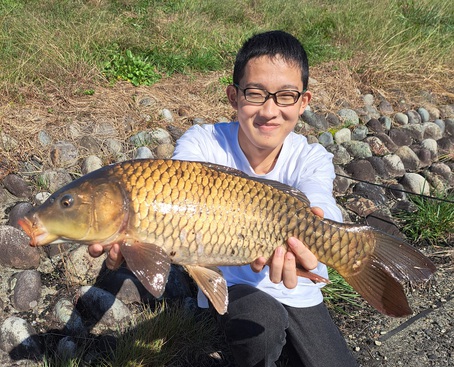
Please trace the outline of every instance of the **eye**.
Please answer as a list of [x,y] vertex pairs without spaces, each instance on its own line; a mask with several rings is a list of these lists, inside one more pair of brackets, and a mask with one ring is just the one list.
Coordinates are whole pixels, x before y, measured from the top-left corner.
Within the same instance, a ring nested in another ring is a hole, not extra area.
[[64,208],[68,208],[72,206],[74,201],[73,196],[69,194],[65,194],[60,200],[60,205]]

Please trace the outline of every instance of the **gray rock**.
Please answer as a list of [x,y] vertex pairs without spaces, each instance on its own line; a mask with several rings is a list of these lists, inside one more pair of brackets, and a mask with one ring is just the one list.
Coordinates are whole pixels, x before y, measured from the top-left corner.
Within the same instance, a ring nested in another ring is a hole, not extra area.
[[103,163],[101,159],[98,157],[94,155],[89,155],[91,156],[86,157],[83,162],[82,165],[81,170],[84,175],[101,168],[103,167]]
[[183,135],[185,131],[182,129],[178,127],[172,125],[168,125],[166,128],[169,133],[174,141],[176,141]]
[[416,154],[410,147],[406,146],[403,146],[396,150],[395,154],[400,157],[406,171],[409,172],[414,172],[418,170],[420,165],[420,162],[418,157]]
[[67,168],[76,165],[79,157],[79,153],[77,148],[72,143],[61,141],[63,142],[58,142],[52,146],[50,153],[50,158],[54,167],[63,168]]
[[139,100],[139,105],[142,107],[151,107],[156,105],[157,103],[157,101],[152,97],[149,96],[145,96]]
[[330,126],[336,127],[341,125],[341,121],[339,117],[335,114],[331,112],[329,112],[326,116],[326,120],[327,120]]
[[450,136],[454,136],[454,119],[448,119],[444,120],[445,125],[445,129],[446,133]]
[[371,163],[371,164],[377,174],[377,176],[381,178],[382,179],[387,179],[390,177],[385,165],[385,164],[382,158],[377,156],[373,156],[365,159]]
[[355,194],[370,200],[377,206],[383,206],[387,201],[384,188],[380,187],[376,185],[369,184],[369,183],[360,182],[355,184],[352,191]]
[[122,147],[122,143],[117,140],[112,138],[108,138],[104,143],[105,149],[106,147],[107,152],[115,157],[122,152],[123,148]]
[[418,145],[415,145],[410,147],[415,153],[417,156],[419,160],[419,169],[430,166],[433,162],[432,158],[432,154],[429,150]]
[[95,285],[96,286],[109,292],[125,304],[130,304],[134,303],[147,302],[154,298],[151,295],[129,269],[122,267],[116,271],[107,271]]
[[51,195],[51,193],[47,192],[40,192],[36,194],[34,198],[34,202],[36,205],[40,205],[44,203]]
[[373,201],[370,200],[365,198],[361,197],[354,196],[346,200],[345,207],[355,213],[361,217],[366,217],[371,214],[376,210],[376,206]]
[[419,142],[423,140],[424,136],[423,137],[424,132],[424,128],[422,124],[409,124],[409,125],[402,127],[401,130],[414,140],[414,141]]
[[399,125],[404,125],[408,124],[409,120],[408,116],[402,113],[399,112],[394,115],[394,121]]
[[446,130],[446,125],[444,120],[439,119],[435,119],[434,122],[440,129],[442,135],[444,135],[444,134]]
[[41,280],[41,275],[39,271],[33,270],[24,270],[14,276],[16,280],[13,295],[13,305],[17,310],[21,311],[25,311],[36,308],[40,299],[41,295],[41,289],[42,285]]
[[404,130],[400,128],[394,128],[389,131],[389,136],[390,138],[396,146],[400,147],[401,146],[407,145],[408,146],[412,144],[413,140],[409,134]]
[[445,136],[437,141],[438,149],[440,155],[444,154],[449,155],[453,154],[454,148],[454,136]]
[[430,186],[426,179],[422,176],[416,173],[406,173],[402,178],[400,182],[406,190],[418,194],[430,195]]
[[56,304],[54,308],[54,314],[56,318],[60,323],[64,324],[63,328],[67,334],[72,335],[84,337],[88,333],[86,329],[82,318],[79,312],[75,307],[72,302],[66,299],[59,299]]
[[4,320],[0,329],[0,348],[4,351],[10,354],[12,359],[24,359],[22,358],[38,359],[41,357],[43,352],[41,344],[34,328],[25,320],[16,316],[12,316]]
[[442,139],[443,135],[440,128],[437,124],[430,122],[425,122],[423,125],[423,138],[425,139],[430,138],[436,140]]
[[453,174],[453,173],[448,165],[444,163],[440,162],[436,163],[434,163],[429,169],[430,171],[443,177],[446,181],[450,182],[454,179]]
[[99,275],[106,255],[95,258],[91,257],[88,252],[86,246],[77,246],[74,250],[69,253],[65,269],[66,270],[65,274],[68,281],[72,284],[83,285],[92,284]]
[[375,136],[370,136],[365,139],[365,142],[370,145],[369,146],[374,156],[383,156],[389,154],[390,152],[389,150],[383,142],[382,140]]
[[395,152],[398,148],[398,144],[397,146],[389,136],[385,134],[380,133],[375,135],[375,136],[381,140],[386,147],[390,152]]
[[147,147],[139,147],[137,150],[134,158],[137,159],[154,159],[155,157],[155,156],[151,150]]
[[351,177],[357,179],[369,182],[376,182],[376,173],[370,162],[366,160],[362,159],[360,160],[356,160],[351,162],[345,166],[345,171],[351,175]]
[[380,112],[382,115],[386,115],[388,116],[393,114],[394,112],[394,110],[392,106],[388,101],[384,100],[382,100],[379,105],[378,108]]
[[334,133],[334,138],[335,142],[340,145],[340,144],[351,141],[351,130],[347,128],[343,128]]
[[318,139],[319,143],[325,147],[330,145],[334,144],[334,142],[333,135],[329,132],[323,132],[323,133],[319,135]]
[[454,118],[454,104],[452,105],[445,105],[439,106],[440,114],[440,118],[445,119],[450,119]]
[[110,293],[99,288],[91,286],[84,286],[79,289],[77,293],[78,305],[91,313],[96,320],[99,320],[99,324],[109,329],[118,330],[119,328],[126,327],[132,316],[131,312],[125,304],[116,298]]
[[203,118],[199,118],[197,117],[193,119],[192,124],[193,125],[202,125],[206,123],[206,120]]
[[329,128],[329,124],[325,117],[323,115],[315,113],[306,109],[302,115],[302,120],[319,131],[323,131],[328,129]]
[[0,145],[5,151],[9,152],[13,151],[17,149],[19,145],[17,141],[12,137],[10,135],[6,134],[2,131],[0,131]]
[[90,135],[86,135],[88,136],[83,136],[79,141],[79,146],[81,151],[83,155],[89,154],[94,155],[98,155],[102,153],[100,141],[94,137]]
[[447,181],[445,180],[440,176],[434,173],[429,171],[425,171],[424,174],[425,179],[426,179],[435,192],[441,193],[445,193],[447,188]]
[[351,142],[346,142],[342,144],[347,150],[352,157],[357,158],[366,158],[372,156],[372,154],[371,150],[369,146],[366,142],[354,141],[349,141]]
[[403,186],[403,185],[399,184],[392,184],[388,185],[387,189],[387,193],[393,198],[399,200],[397,201],[402,201],[407,200],[407,195]]
[[2,180],[3,184],[8,191],[17,197],[22,198],[29,198],[32,192],[31,188],[27,182],[21,177],[15,174],[9,174]]
[[42,130],[38,132],[38,137],[37,135],[38,141],[42,147],[46,147],[50,145],[52,143],[52,139],[48,134],[46,131]]
[[341,145],[333,144],[334,145],[327,146],[326,149],[334,155],[333,159],[333,163],[336,165],[344,165],[351,161],[353,159],[352,158],[345,148]]
[[399,156],[398,156],[394,154],[389,154],[391,155],[384,156],[383,159],[385,166],[390,177],[402,177],[405,173],[405,168],[403,163]]
[[374,105],[375,100],[373,95],[371,94],[366,94],[362,97],[365,105],[369,105],[370,106]]
[[333,189],[335,194],[338,195],[345,195],[347,192],[349,188],[352,181],[348,178],[346,177],[350,176],[339,166],[335,166],[336,177],[335,178],[333,184]]
[[173,144],[161,144],[155,149],[157,159],[170,159],[172,156],[175,148]]
[[381,122],[377,119],[370,119],[366,124],[366,125],[371,132],[374,133],[382,133],[385,131]]
[[160,128],[156,128],[151,131],[152,142],[153,141],[154,142],[153,146],[155,147],[162,144],[171,144],[172,142],[172,138],[170,134],[167,130]]
[[40,186],[46,188],[51,192],[55,192],[62,187],[72,182],[73,180],[70,174],[66,170],[62,169],[55,170],[45,170],[42,174],[38,175],[38,181],[40,182]]
[[169,123],[173,123],[175,121],[173,115],[171,111],[167,109],[162,109],[160,113],[161,118],[165,121]]
[[359,119],[358,115],[354,110],[346,108],[345,108],[338,111],[338,114],[344,124],[349,125],[355,125],[359,124]]
[[410,110],[406,112],[406,114],[408,117],[408,123],[411,124],[421,124],[422,120],[421,117],[417,111],[413,110]]
[[38,268],[40,261],[40,252],[37,248],[29,246],[30,239],[23,231],[7,225],[0,225],[0,253],[2,254],[0,257],[0,265],[6,266],[15,269],[27,269]]
[[390,130],[392,126],[392,121],[390,117],[386,116],[382,116],[377,120],[379,120],[383,127],[386,131]]
[[429,113],[425,108],[421,107],[417,109],[417,113],[419,114],[421,118],[421,122],[424,123],[429,121],[430,117]]
[[368,129],[367,126],[363,125],[358,125],[352,129],[352,140],[354,140],[361,141],[365,139],[368,133]]
[[28,202],[19,202],[12,208],[9,214],[7,224],[11,226],[20,230],[22,229],[18,223],[18,220],[21,218],[28,212],[32,209],[32,205]]
[[421,143],[421,147],[428,150],[431,154],[431,160],[434,161],[438,160],[438,148],[437,141],[433,139],[429,138],[428,139],[424,139]]
[[366,122],[373,118],[376,119],[377,119],[380,117],[380,113],[375,106],[370,106],[366,105],[363,109],[364,113],[362,114],[361,119],[365,122]]

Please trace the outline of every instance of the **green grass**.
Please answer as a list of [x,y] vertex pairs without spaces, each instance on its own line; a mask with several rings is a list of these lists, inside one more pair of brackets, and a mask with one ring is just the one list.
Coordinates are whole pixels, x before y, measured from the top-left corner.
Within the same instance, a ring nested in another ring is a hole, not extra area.
[[88,81],[127,79],[134,84],[152,84],[162,76],[178,73],[204,72],[214,70],[230,70],[236,51],[245,39],[256,32],[272,29],[283,29],[296,35],[305,44],[312,66],[331,60],[351,60],[351,65],[361,78],[371,83],[383,84],[387,78],[404,74],[428,80],[437,75],[445,75],[453,69],[454,31],[454,7],[450,0],[394,0],[362,1],[356,0],[340,1],[260,0],[253,1],[233,0],[220,1],[210,0],[163,1],[151,0],[114,0],[110,1],[54,0],[4,0],[0,5],[0,20],[2,29],[0,41],[0,89],[13,94],[23,86],[32,86],[39,89],[49,83],[56,85],[76,85]]
[[416,195],[410,195],[409,199],[415,205],[415,210],[410,212],[402,211],[395,215],[403,222],[402,230],[411,242],[420,243],[424,241],[431,245],[439,245],[454,246],[454,194],[440,194],[436,196],[441,200],[436,200]]
[[222,338],[214,321],[209,314],[194,315],[194,313],[186,311],[182,305],[168,306],[163,302],[156,310],[145,308],[132,327],[128,331],[119,333],[117,344],[113,356],[99,365],[115,367],[136,366],[179,366],[196,365],[202,367],[208,364],[207,355],[213,352],[216,345]]

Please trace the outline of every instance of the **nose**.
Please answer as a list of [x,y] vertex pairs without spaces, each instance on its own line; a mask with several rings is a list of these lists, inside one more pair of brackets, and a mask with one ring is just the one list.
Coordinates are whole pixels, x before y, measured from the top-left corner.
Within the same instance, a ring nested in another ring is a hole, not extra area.
[[270,119],[276,116],[279,112],[279,107],[276,103],[273,97],[275,96],[270,96],[261,107],[260,111],[260,115],[269,119]]

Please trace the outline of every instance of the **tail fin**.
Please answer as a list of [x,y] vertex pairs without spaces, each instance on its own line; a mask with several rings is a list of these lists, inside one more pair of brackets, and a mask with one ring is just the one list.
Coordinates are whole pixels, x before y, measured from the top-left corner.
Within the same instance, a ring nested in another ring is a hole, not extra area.
[[374,250],[369,259],[364,265],[360,271],[353,275],[348,275],[344,276],[347,282],[371,305],[379,311],[389,316],[400,317],[410,315],[412,312],[409,306],[402,284],[406,282],[415,283],[428,281],[436,269],[433,263],[419,251],[404,242],[398,238],[390,236],[384,233],[373,230],[376,241]]

